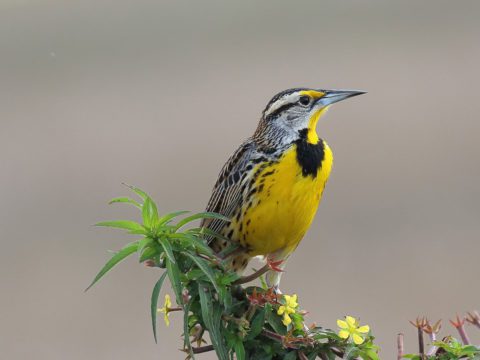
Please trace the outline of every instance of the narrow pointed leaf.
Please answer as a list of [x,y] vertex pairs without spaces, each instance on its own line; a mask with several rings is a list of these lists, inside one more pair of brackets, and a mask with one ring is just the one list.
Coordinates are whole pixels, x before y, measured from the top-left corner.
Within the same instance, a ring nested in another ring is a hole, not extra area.
[[139,261],[141,263],[147,260],[153,259],[158,253],[158,251],[154,248],[149,246],[149,247],[144,248],[140,256]]
[[142,207],[142,215],[143,221],[145,225],[147,228],[154,227],[158,222],[158,211],[155,203],[148,197],[147,197]]
[[133,205],[138,208],[140,209],[142,208],[140,204],[136,201],[128,197],[118,197],[111,200],[110,200],[109,204],[120,203],[125,203]]
[[136,222],[128,220],[116,220],[112,221],[106,221],[95,224],[95,226],[110,227],[115,228],[124,229],[132,231],[137,231],[142,233],[146,232],[145,231],[144,227],[140,224]]
[[232,243],[232,241],[230,238],[226,237],[221,234],[214,231],[208,228],[203,227],[201,228],[195,228],[187,230],[187,233],[191,233],[196,234],[203,237],[206,236],[212,237]]
[[164,281],[167,274],[167,272],[164,272],[156,283],[153,289],[151,297],[151,315],[152,327],[155,341],[157,344],[157,332],[156,323],[157,317],[158,299],[160,291]]
[[228,246],[217,254],[220,258],[226,259],[230,256],[229,255],[238,250],[241,246],[240,244],[236,243],[230,243]]
[[245,360],[245,349],[242,341],[240,340],[238,340],[235,342],[234,349],[236,356],[236,360]]
[[228,354],[221,331],[221,321],[222,311],[218,303],[214,303],[212,296],[208,288],[206,288],[205,284],[199,283],[199,290],[201,309],[203,321],[209,333],[215,351],[219,360],[229,360]]
[[183,328],[184,334],[184,348],[188,353],[190,357],[190,359],[194,359],[194,354],[192,350],[191,341],[190,343],[189,326],[189,318],[190,306],[190,302],[187,302],[184,307],[184,330]]
[[168,257],[165,259],[166,267],[171,284],[176,297],[176,301],[178,305],[183,303],[182,296],[182,290],[183,288],[181,282],[180,275],[181,277],[180,271],[177,265],[177,264],[171,262],[168,258]]
[[104,266],[96,276],[92,282],[85,291],[89,289],[101,278],[110,270],[117,264],[123,260],[130,255],[136,252],[138,248],[138,242],[134,242],[127,245],[115,254],[113,256]]
[[173,252],[172,247],[169,241],[165,237],[161,237],[160,239],[159,237],[159,241],[164,250],[167,257],[172,263],[176,263],[175,258]]
[[214,272],[209,266],[208,262],[205,260],[199,257],[187,252],[182,253],[190,258],[205,274],[208,278],[212,284],[219,295],[223,293],[223,289],[221,289],[217,283]]
[[160,217],[159,222],[160,225],[167,224],[173,219],[178,216],[188,213],[190,212],[188,211],[176,211],[178,212],[173,212]]
[[191,246],[194,247],[197,252],[205,254],[211,256],[214,254],[212,249],[201,239],[199,238],[195,235],[187,233],[175,233],[173,234],[168,234],[169,238],[174,239],[176,239],[190,243]]
[[140,257],[146,247],[151,244],[152,244],[153,240],[151,238],[145,237],[140,240],[139,239],[138,246],[138,250],[137,250]]
[[138,196],[144,200],[149,197],[144,191],[134,186],[124,183],[122,183],[136,193]]
[[228,222],[230,222],[230,219],[222,215],[212,212],[201,212],[203,213],[198,213],[190,216],[183,219],[177,223],[177,229],[178,229],[191,222],[201,219],[216,219]]

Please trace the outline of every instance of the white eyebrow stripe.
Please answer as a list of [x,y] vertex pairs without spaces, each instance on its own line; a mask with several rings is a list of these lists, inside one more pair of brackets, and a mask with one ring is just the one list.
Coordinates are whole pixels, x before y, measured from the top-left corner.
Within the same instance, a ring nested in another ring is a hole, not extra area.
[[296,102],[299,98],[299,94],[300,93],[297,92],[284,96],[273,103],[265,113],[264,116],[266,117],[273,113],[284,105]]

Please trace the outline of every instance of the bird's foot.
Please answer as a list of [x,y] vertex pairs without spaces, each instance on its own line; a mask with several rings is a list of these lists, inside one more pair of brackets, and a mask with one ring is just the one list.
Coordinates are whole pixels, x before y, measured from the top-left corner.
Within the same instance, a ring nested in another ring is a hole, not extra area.
[[266,260],[267,265],[270,269],[271,270],[277,272],[284,272],[283,267],[281,266],[284,262],[284,260],[276,260],[273,258],[267,257]]

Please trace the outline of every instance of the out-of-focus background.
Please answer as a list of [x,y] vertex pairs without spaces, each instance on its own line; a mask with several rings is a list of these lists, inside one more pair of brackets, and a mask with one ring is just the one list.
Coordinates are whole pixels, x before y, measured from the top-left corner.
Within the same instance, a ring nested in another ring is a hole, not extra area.
[[[135,210],[106,204],[111,197],[129,194],[122,182],[132,183],[151,193],[164,212],[182,209],[203,210],[220,167],[236,147],[253,132],[265,104],[277,91],[298,86],[365,89],[369,94],[335,105],[319,125],[319,131],[336,153],[334,169],[313,227],[289,263],[281,288],[287,293],[296,292],[311,321],[334,329],[336,319],[351,313],[370,325],[382,348],[381,359],[394,359],[396,333],[405,331],[407,352],[416,350],[415,331],[407,321],[421,315],[446,322],[456,314],[480,307],[479,268],[480,199],[479,180],[480,3],[476,0],[382,1],[146,1],[1,1],[0,10],[0,357],[7,359],[180,359],[181,318],[174,315],[170,329],[159,323],[159,346],[154,343],[150,326],[148,297],[160,272],[140,266],[132,259],[122,264],[88,293],[82,292],[113,250],[120,248],[128,239],[120,232],[91,227],[96,221],[136,216]],[[478,344],[480,336],[470,329],[473,338]],[[214,359],[209,353],[199,359]]]

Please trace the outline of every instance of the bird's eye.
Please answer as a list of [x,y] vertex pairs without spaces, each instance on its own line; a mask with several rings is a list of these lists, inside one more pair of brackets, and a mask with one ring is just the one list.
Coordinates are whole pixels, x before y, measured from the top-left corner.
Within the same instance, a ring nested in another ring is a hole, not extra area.
[[301,105],[305,106],[309,105],[311,101],[311,97],[306,95],[300,97],[299,102]]

